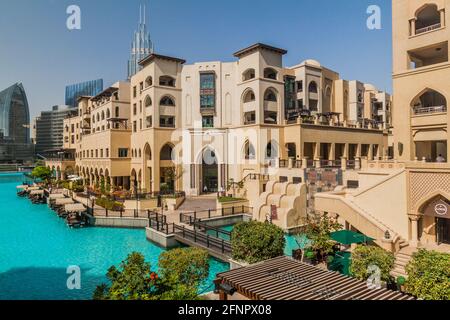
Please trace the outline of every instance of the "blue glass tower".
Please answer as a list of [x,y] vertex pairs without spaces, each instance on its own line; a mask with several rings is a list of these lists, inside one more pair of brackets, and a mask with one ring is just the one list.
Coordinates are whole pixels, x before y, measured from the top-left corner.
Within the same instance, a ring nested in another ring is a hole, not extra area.
[[97,80],[94,80],[76,84],[72,85],[66,86],[65,95],[65,104],[73,108],[77,108],[77,99],[81,96],[95,96],[103,91],[103,82],[102,78]]
[[144,9],[142,13],[142,6],[140,9],[140,18],[138,28],[134,33],[133,39],[131,47],[131,53],[130,58],[128,62],[128,80],[139,71],[143,68],[139,65],[139,61],[146,57],[154,52],[154,48],[151,39],[150,34],[147,29],[146,20],[146,11],[144,5]]

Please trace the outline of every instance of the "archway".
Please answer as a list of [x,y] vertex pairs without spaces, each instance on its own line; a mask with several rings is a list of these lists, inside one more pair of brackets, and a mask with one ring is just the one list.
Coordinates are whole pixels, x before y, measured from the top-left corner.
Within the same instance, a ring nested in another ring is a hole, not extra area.
[[150,145],[147,143],[144,148],[144,167],[143,186],[148,192],[152,192],[152,164],[151,166],[152,155]]
[[413,230],[410,230],[414,233],[416,230],[413,229],[417,227],[417,238],[422,242],[434,242],[438,244],[450,244],[450,196],[444,192],[440,193],[436,193],[421,205],[418,211],[420,217],[417,224],[412,226]]
[[200,178],[201,186],[201,193],[204,194],[215,193],[219,191],[219,174],[218,159],[215,151],[211,147],[206,147],[203,151],[201,155],[202,159],[201,160],[201,180]]

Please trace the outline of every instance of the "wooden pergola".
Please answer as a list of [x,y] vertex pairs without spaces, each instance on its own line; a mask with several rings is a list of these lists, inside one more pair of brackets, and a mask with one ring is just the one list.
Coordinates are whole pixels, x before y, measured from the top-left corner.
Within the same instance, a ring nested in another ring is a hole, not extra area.
[[261,263],[218,274],[214,282],[222,300],[227,300],[230,292],[236,292],[252,300],[414,300],[415,298],[400,292],[386,289],[370,288],[366,282],[342,275],[338,273],[325,270],[293,259],[289,257],[278,257]]

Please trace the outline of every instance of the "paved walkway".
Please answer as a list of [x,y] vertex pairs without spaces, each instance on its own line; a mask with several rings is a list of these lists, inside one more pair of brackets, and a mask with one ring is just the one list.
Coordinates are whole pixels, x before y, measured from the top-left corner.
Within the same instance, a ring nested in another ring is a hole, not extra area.
[[216,193],[212,195],[208,195],[195,197],[187,197],[181,206],[177,210],[171,211],[164,211],[164,214],[167,218],[167,224],[175,223],[179,225],[180,221],[179,217],[180,213],[187,213],[197,211],[206,211],[210,209],[215,211],[216,207],[216,198],[217,200]]

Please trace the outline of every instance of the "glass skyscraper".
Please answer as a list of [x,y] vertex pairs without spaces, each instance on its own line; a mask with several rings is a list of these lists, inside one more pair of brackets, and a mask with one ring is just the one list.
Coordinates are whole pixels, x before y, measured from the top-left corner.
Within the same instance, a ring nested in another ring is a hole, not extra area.
[[103,82],[102,78],[97,80],[94,80],[76,84],[66,86],[65,95],[65,105],[74,108],[78,107],[77,103],[77,99],[81,96],[95,96],[103,91]]
[[140,18],[137,31],[135,31],[131,47],[131,51],[130,58],[128,62],[128,80],[139,71],[143,68],[139,65],[139,61],[146,57],[154,52],[154,48],[151,39],[150,34],[147,29],[146,20],[146,12],[145,7],[142,14],[142,8],[140,8]]
[[29,106],[24,87],[21,83],[17,83],[0,92],[0,162],[21,162],[31,160],[33,156],[32,144],[30,142],[30,123]]

